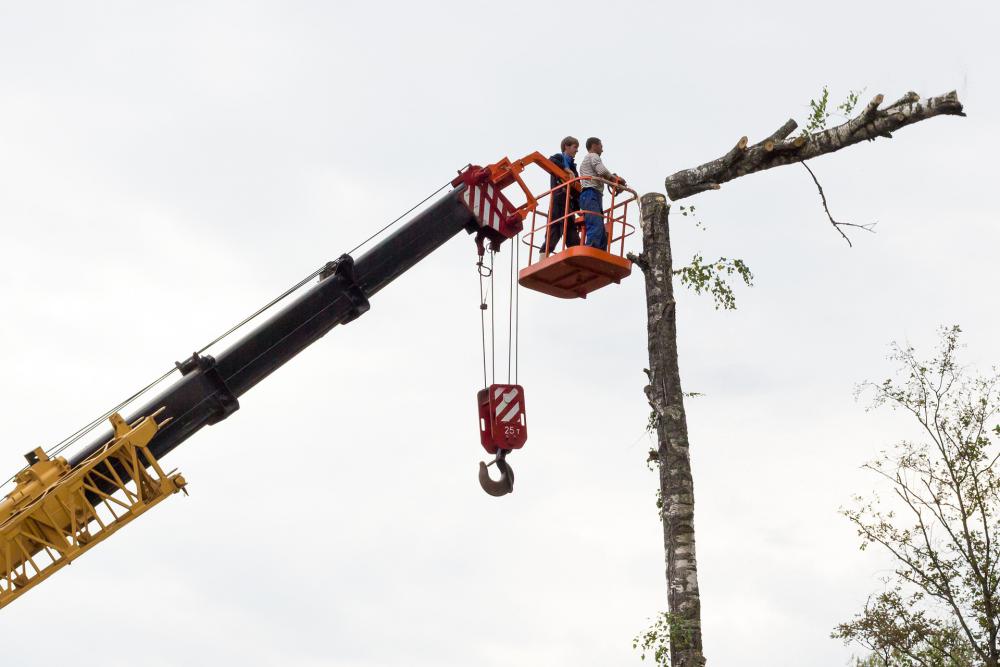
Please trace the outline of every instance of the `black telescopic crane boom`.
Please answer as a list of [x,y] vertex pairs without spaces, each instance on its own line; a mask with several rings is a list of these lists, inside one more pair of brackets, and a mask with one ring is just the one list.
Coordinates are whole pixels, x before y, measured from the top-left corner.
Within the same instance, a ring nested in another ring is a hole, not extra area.
[[[481,268],[487,245],[495,253],[504,241],[517,239],[527,215],[535,211],[537,201],[519,175],[526,165],[540,163],[551,173],[563,173],[537,152],[512,163],[507,157],[486,167],[468,165],[451,182],[453,189],[356,259],[347,253],[315,273],[237,327],[177,365],[182,377],[157,396],[123,417],[118,411],[136,400],[146,389],[107,414],[112,429],[67,459],[56,455],[80,440],[76,435],[47,452],[39,447],[24,455],[30,464],[14,477],[15,488],[0,500],[0,609],[171,495],[185,490],[187,482],[178,471],[164,472],[159,460],[205,426],[220,422],[239,409],[240,397],[336,326],[350,322],[369,310],[369,299],[463,229],[474,234]],[[520,427],[524,426],[523,393],[519,385],[499,394],[487,388],[489,402],[501,400],[508,411],[492,410],[485,421],[510,420],[518,414]],[[215,357],[201,354],[295,292],[299,295]],[[480,483],[493,495],[510,492],[513,479],[500,452],[497,467],[505,471],[499,483],[490,480],[485,462],[480,464]],[[525,195],[525,203],[516,207],[502,192],[516,183]],[[317,275],[318,283],[305,287]]]
[[[331,271],[323,273],[319,282],[275,315],[215,358],[196,355],[179,364],[184,377],[127,417],[130,422],[164,409],[157,421],[171,420],[150,440],[149,451],[158,459],[185,441],[203,427],[220,421],[239,408],[238,398],[270,374],[335,327],[351,321],[369,309],[369,298],[461,231],[475,232],[481,227],[462,198],[467,185],[461,184],[356,260],[346,254],[330,265]],[[73,467],[86,460],[113,437],[109,431],[71,458]]]

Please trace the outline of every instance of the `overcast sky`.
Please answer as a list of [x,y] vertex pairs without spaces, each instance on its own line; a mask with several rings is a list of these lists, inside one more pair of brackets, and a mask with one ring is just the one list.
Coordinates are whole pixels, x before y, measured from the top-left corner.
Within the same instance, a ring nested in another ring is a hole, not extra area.
[[[671,220],[675,256],[742,257],[757,276],[753,289],[737,289],[738,311],[717,312],[708,298],[677,294],[683,389],[705,394],[688,402],[706,655],[713,666],[845,665],[853,651],[828,638],[832,627],[858,610],[891,566],[879,552],[860,553],[854,532],[836,510],[875,485],[859,464],[914,430],[902,416],[865,410],[852,396],[855,383],[888,374],[887,346],[894,339],[928,347],[939,324],[962,324],[970,364],[998,362],[996,155],[1000,149],[998,11],[978,2],[884,2],[832,7],[798,3],[572,3],[44,2],[0,3],[0,393],[2,477],[17,470],[25,451],[54,444],[330,258],[335,258],[446,181],[463,165],[556,150],[563,134],[603,137],[606,163],[642,192],[662,190],[664,176],[722,155],[742,134],[759,141],[791,116],[801,121],[825,83],[837,102],[853,88],[894,99],[911,89],[926,97],[957,89],[969,118],[939,117],[812,163],[840,220],[878,223],[876,234],[855,233],[851,250],[826,221],[809,174],[795,165],[748,177],[691,200],[707,230],[676,214]],[[639,664],[630,641],[666,605],[661,529],[654,504],[656,475],[646,470],[645,327],[641,276],[573,303],[522,292],[520,381],[526,386],[530,441],[513,457],[518,490],[499,500],[479,490],[475,400],[481,365],[473,242],[457,237],[373,299],[370,313],[325,338],[244,397],[240,411],[166,457],[190,481],[191,498],[174,497],[0,613],[0,635],[10,664],[384,666],[599,666]]]

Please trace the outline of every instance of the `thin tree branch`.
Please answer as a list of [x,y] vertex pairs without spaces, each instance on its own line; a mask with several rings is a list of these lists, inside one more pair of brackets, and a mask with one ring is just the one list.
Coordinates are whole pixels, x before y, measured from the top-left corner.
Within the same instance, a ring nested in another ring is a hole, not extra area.
[[[986,658],[985,653],[979,645],[972,630],[967,623],[964,615],[947,582],[943,588],[941,582],[937,582],[932,578],[927,576],[917,563],[900,551],[891,543],[875,534],[865,525],[855,520],[854,523],[860,528],[862,533],[868,539],[881,545],[909,569],[909,572],[897,570],[898,576],[910,582],[949,605],[972,647],[982,658]],[[920,578],[915,578],[910,573],[916,574]],[[934,567],[938,567],[936,562]]]
[[814,173],[806,163],[802,162],[802,166],[808,171],[818,190],[822,203],[824,209],[831,223],[844,239],[848,243],[849,247],[854,247],[851,241],[841,227],[852,227],[862,229],[874,233],[874,226],[878,223],[872,223],[860,225],[853,223],[847,223],[836,221],[833,217],[829,209],[827,200],[823,189]]
[[926,550],[926,556],[940,579],[937,581],[926,573],[923,567],[904,549],[898,549],[895,544],[907,545],[899,540],[890,540],[877,534],[858,518],[851,518],[853,522],[869,540],[876,542],[884,547],[915,574],[919,576],[919,580],[903,572],[897,571],[900,576],[918,586],[928,593],[947,603],[951,608],[962,629],[977,652],[985,659],[985,655],[975,640],[975,636],[968,624],[951,587],[949,574],[944,571],[946,567],[957,575],[953,567],[943,562],[938,558],[929,533],[920,512],[908,498],[916,495],[899,476],[894,478],[870,466],[865,466],[891,481],[896,488],[895,493],[909,508],[916,518]]

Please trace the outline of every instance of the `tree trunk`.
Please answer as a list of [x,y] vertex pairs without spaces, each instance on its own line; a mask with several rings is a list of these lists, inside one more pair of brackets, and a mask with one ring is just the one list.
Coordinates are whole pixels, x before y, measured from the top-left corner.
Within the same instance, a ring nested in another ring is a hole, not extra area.
[[699,590],[697,575],[694,524],[694,499],[686,421],[678,363],[675,304],[672,281],[672,260],[668,224],[669,206],[664,195],[653,193],[642,197],[642,227],[643,251],[636,261],[644,273],[647,302],[647,327],[649,360],[647,397],[656,417],[661,500],[671,632],[670,653],[672,667],[699,667],[706,664],[703,656]]

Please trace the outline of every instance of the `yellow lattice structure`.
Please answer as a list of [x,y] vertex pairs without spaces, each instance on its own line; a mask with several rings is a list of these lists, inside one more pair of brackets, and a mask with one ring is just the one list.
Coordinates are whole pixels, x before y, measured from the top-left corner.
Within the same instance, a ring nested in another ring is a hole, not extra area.
[[27,456],[30,466],[16,476],[17,487],[0,502],[0,608],[5,606],[171,494],[184,490],[185,480],[178,472],[164,473],[147,446],[162,425],[156,422],[156,413],[129,425],[117,412],[109,418],[114,430],[113,438],[86,460],[71,468],[63,457],[50,459],[40,447]]

